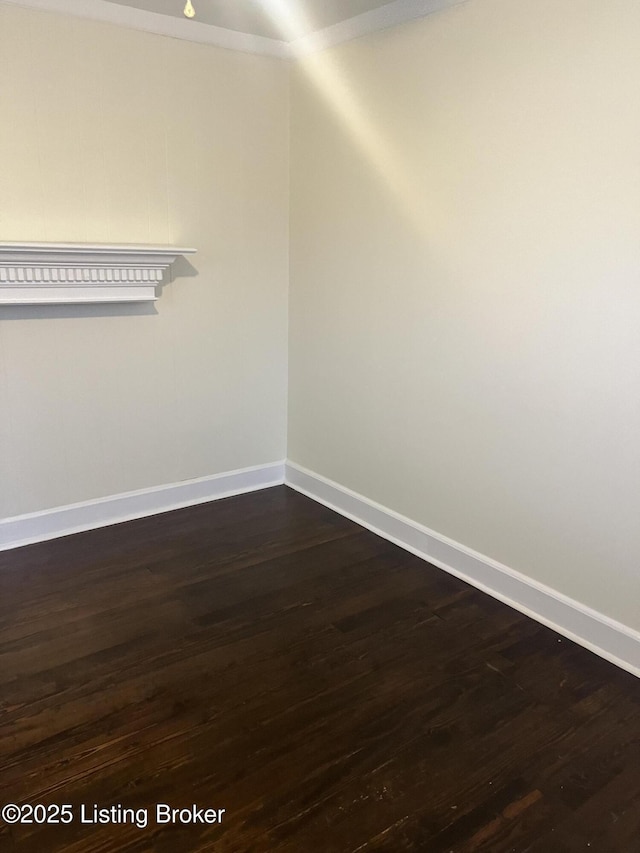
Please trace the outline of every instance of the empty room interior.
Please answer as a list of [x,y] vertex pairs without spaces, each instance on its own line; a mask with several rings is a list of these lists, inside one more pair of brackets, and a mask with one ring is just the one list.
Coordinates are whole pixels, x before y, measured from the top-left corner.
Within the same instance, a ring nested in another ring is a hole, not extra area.
[[473,853],[638,853],[640,846],[640,2],[625,0],[0,0],[0,851],[23,853]]

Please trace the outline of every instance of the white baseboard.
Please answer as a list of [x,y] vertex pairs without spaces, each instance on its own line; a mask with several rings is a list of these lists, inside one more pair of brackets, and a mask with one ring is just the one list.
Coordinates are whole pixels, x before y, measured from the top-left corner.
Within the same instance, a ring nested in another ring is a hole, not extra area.
[[0,551],[139,518],[282,484],[284,480],[284,462],[278,462],[121,494],[0,520]]
[[410,552],[476,587],[636,676],[640,676],[640,633],[500,563],[425,527],[357,493],[294,463],[286,462],[285,483],[294,489],[328,507]]

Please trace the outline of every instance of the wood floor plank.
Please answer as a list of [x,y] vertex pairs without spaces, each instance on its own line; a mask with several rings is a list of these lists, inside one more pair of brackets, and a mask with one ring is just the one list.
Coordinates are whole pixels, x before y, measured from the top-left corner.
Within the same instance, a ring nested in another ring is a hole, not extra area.
[[[571,642],[284,486],[0,553],[0,804],[72,804],[75,818],[71,825],[8,824],[0,821],[0,849],[22,853],[136,853],[144,851],[242,853],[399,853],[425,850],[431,853],[562,853],[587,850],[620,853],[640,851],[640,682]],[[156,803],[227,809],[221,825],[161,825],[154,820]],[[80,808],[148,809],[149,823],[81,824]]]

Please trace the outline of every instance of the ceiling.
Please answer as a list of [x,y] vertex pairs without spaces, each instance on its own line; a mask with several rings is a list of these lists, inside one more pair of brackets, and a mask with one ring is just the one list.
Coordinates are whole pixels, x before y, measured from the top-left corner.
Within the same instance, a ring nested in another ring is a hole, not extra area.
[[[303,36],[389,4],[390,0],[291,0],[287,3],[280,1],[275,3],[263,0],[192,0],[196,13],[195,22],[264,37],[288,41],[289,37],[276,22],[274,12],[269,13],[268,9],[274,10],[279,6],[294,7],[299,25],[299,35]],[[107,0],[117,5],[131,7],[182,19],[185,0]]]
[[226,48],[286,58],[294,58],[463,3],[469,0],[191,0],[196,13],[192,20],[183,15],[186,0],[0,0],[2,2],[87,18],[185,40],[211,44]]

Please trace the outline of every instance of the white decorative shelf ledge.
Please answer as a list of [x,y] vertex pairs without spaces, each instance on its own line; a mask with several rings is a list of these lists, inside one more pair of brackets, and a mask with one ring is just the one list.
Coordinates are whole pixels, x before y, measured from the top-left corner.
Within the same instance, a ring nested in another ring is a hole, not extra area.
[[0,242],[0,305],[145,302],[156,300],[156,285],[162,281],[164,273],[179,256],[195,253],[195,249],[161,245],[44,243],[16,243]]

